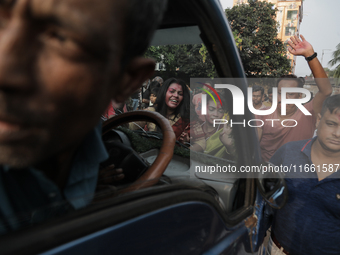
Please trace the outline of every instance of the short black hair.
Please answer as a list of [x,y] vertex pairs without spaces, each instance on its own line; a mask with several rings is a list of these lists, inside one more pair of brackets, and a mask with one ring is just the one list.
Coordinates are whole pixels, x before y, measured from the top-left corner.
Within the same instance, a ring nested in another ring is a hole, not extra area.
[[159,87],[155,87],[151,89],[151,94],[153,94],[156,98],[159,91],[160,88]]
[[325,100],[323,103],[322,109],[320,114],[321,114],[322,117],[324,114],[327,110],[327,108],[330,112],[332,114],[335,110],[340,109],[340,94],[336,94],[338,95],[334,95],[327,98]]
[[263,96],[264,92],[264,88],[260,86],[256,85],[254,85],[253,88],[253,92],[261,91],[261,95]]
[[303,87],[305,83],[305,79],[302,77],[297,77],[296,75],[290,74],[289,75],[285,75],[280,77],[277,82],[277,86],[282,80],[291,80],[296,81],[298,85],[297,87],[303,88]]
[[161,86],[159,82],[157,81],[152,81],[149,86],[150,93],[152,89],[155,88],[159,88]]

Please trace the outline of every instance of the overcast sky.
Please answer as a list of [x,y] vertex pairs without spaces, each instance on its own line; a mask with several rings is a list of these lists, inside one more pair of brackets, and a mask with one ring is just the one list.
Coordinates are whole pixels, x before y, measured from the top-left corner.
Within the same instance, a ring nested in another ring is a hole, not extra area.
[[[322,52],[324,49],[324,54],[322,64],[325,67],[329,67],[328,62],[332,57],[332,53],[340,42],[340,26],[339,22],[340,0],[304,0],[303,4],[304,14],[300,29],[300,33],[313,45],[314,49],[318,54],[318,57],[321,63]],[[311,72],[308,65],[303,57],[297,57],[297,63],[295,73],[298,76],[302,76],[309,75]],[[233,0],[220,0],[221,3],[224,9],[232,7]],[[330,68],[334,70],[334,67]]]

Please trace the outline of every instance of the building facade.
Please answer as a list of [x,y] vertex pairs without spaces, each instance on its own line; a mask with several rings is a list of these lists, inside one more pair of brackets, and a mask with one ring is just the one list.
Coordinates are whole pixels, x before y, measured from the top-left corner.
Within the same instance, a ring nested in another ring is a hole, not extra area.
[[[261,1],[268,2],[273,4],[278,10],[276,15],[276,19],[278,23],[278,38],[282,40],[285,44],[291,36],[295,35],[299,35],[300,27],[303,17],[303,0],[258,0]],[[289,53],[287,49],[287,57],[291,60],[292,73],[295,73],[296,57]],[[233,6],[241,4],[248,4],[248,0],[234,0]]]

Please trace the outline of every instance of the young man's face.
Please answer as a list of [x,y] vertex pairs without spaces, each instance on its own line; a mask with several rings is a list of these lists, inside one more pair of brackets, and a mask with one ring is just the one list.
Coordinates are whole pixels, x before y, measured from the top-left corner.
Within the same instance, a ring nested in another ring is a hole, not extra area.
[[[278,85],[278,99],[277,112],[278,110],[280,114],[281,112],[281,91],[282,87],[298,87],[298,82],[294,80],[281,80]],[[297,108],[295,104],[287,104],[286,107],[286,115],[293,114],[297,109]],[[286,96],[287,99],[298,99],[302,97],[301,93],[287,93]]]
[[268,94],[268,99],[271,104],[272,102],[272,94]]
[[322,147],[323,148],[327,151],[332,152],[340,152],[340,109],[335,109],[332,114],[328,109],[321,118],[320,114],[319,114],[317,122],[317,137],[318,141]]
[[262,95],[261,91],[255,91],[257,92],[253,92],[252,95],[253,105],[256,106],[261,105],[262,103],[262,99],[263,95]]
[[122,24],[124,9],[124,1],[116,0],[103,0],[99,2],[92,0],[17,0],[11,9],[0,6],[0,164],[7,164],[18,167],[24,167],[39,162],[78,145],[83,138],[99,121],[100,116],[108,104],[111,98],[119,97],[121,87],[115,86],[122,81],[120,64],[123,41],[123,28]]

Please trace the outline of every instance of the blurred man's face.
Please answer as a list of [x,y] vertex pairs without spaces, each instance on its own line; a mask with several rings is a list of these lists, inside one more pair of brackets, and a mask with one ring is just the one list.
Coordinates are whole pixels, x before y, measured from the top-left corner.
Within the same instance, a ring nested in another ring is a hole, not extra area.
[[[282,87],[298,87],[298,82],[294,80],[281,80],[278,85],[278,101],[277,112],[278,110],[280,114],[281,112],[281,91]],[[287,104],[286,107],[286,115],[294,114],[297,109],[296,105],[294,104]],[[286,93],[286,98],[289,99],[298,99],[302,97],[301,93]]]
[[76,146],[83,138],[98,122],[100,116],[108,104],[113,94],[119,96],[120,88],[111,83],[119,84],[121,79],[119,62],[120,63],[123,41],[123,29],[122,24],[124,9],[123,1],[117,0],[101,0],[100,2],[92,0],[17,0],[11,8],[0,5],[0,164],[7,164],[18,167],[24,167],[35,163]]
[[253,104],[254,106],[258,106],[262,104],[262,99],[263,95],[262,95],[261,91],[255,91],[257,92],[253,92],[252,95]]
[[320,114],[319,113],[317,124],[317,139],[324,150],[334,153],[335,152],[340,152],[340,109],[335,109],[332,114],[328,109],[321,118]]
[[272,94],[268,94],[268,99],[271,104],[272,102]]

